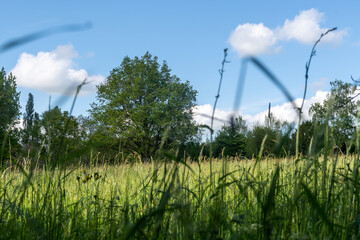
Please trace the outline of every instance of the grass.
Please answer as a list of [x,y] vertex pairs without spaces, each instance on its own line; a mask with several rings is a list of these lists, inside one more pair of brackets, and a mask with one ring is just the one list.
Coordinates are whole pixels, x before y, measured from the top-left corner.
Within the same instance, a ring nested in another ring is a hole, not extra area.
[[360,212],[358,172],[353,168],[359,164],[356,156],[334,156],[325,160],[315,158],[291,159],[265,159],[256,164],[255,160],[220,159],[213,161],[214,185],[210,186],[210,163],[204,159],[198,163],[181,164],[175,163],[143,163],[112,165],[106,164],[86,166],[75,166],[65,169],[48,170],[36,168],[32,170],[30,165],[8,168],[0,176],[0,239],[7,239],[355,239],[359,237]]

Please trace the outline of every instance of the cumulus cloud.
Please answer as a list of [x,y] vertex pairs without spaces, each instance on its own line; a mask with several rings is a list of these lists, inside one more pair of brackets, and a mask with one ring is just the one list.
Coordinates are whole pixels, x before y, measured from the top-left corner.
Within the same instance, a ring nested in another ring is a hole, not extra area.
[[[279,39],[284,40],[291,40],[293,39],[306,44],[313,44],[320,36],[320,35],[328,30],[327,28],[321,28],[320,24],[324,19],[324,13],[319,12],[315,9],[310,9],[308,10],[302,11],[292,20],[287,19],[282,27],[276,30],[278,35]],[[341,41],[346,34],[346,30],[340,30],[336,32],[330,32],[322,41],[326,42],[337,43],[341,42]]]
[[87,79],[88,84],[83,86],[80,93],[82,95],[86,95],[96,90],[96,86],[106,79],[101,75],[89,75],[85,69],[76,69],[73,60],[74,58],[78,57],[78,53],[74,49],[72,45],[63,45],[50,52],[39,52],[35,55],[27,53],[22,53],[19,58],[15,67],[10,71],[15,75],[18,86],[40,90],[51,94],[72,95],[76,90],[77,86]]
[[[298,111],[294,107],[291,102],[287,102],[280,105],[276,105],[271,107],[271,111],[275,118],[280,120],[285,121],[292,123],[297,123],[298,119]],[[322,103],[326,98],[329,93],[325,91],[317,91],[315,96],[305,100],[303,110],[302,120],[308,120],[312,118],[308,113],[310,108],[312,104],[318,102]],[[268,109],[253,116],[248,116],[245,118],[248,122],[250,126],[258,123],[262,125],[265,121],[265,117],[268,113]],[[297,107],[300,107],[302,102],[302,98],[298,98],[293,101]]]
[[321,34],[328,29],[321,29],[319,24],[322,20],[324,16],[324,13],[321,13],[314,9],[309,9],[311,10],[302,11],[292,20],[287,19],[282,27],[278,28],[278,36],[280,39],[289,40],[294,39],[302,43],[310,44],[314,42]]
[[[280,105],[276,105],[271,107],[271,111],[275,118],[280,120],[285,121],[292,123],[297,123],[298,119],[298,113],[291,102],[287,102]],[[210,104],[206,104],[198,106],[194,109],[196,123],[201,124],[205,124],[210,126],[212,120],[206,116],[211,116],[213,108]],[[312,104],[318,102],[322,103],[326,98],[329,92],[323,91],[317,91],[315,96],[305,100],[303,110],[302,120],[308,120],[312,118],[308,113],[310,108]],[[241,114],[243,118],[247,123],[250,128],[256,124],[265,124],[265,117],[268,113],[268,109],[255,115]],[[220,109],[216,109],[215,114],[215,118],[220,120],[229,121],[234,111],[225,111]],[[214,120],[214,130],[220,130],[224,123],[223,121]],[[302,100],[301,98],[296,98],[294,102],[296,106],[300,107]]]
[[[209,104],[206,104],[197,106],[193,109],[194,113],[194,118],[197,124],[202,124],[210,126],[211,124],[211,119],[213,108],[214,107]],[[214,120],[214,124],[213,126],[214,130],[220,130],[226,121],[229,121],[230,117],[231,117],[233,112],[231,111],[225,111],[220,109],[216,109],[214,117],[217,120]]]
[[[263,23],[257,24],[246,23],[238,26],[231,34],[228,41],[234,49],[242,56],[247,55],[268,54],[277,52],[282,47],[276,45],[282,41],[286,41],[295,40],[301,43],[308,44],[312,44],[319,38],[322,33],[326,32],[329,28],[323,28],[319,25],[324,21],[325,14],[315,9],[310,9],[308,10],[300,11],[300,13],[291,20],[286,19],[283,25],[279,26],[274,29],[271,29],[263,25]],[[336,43],[340,43],[348,31],[346,30],[338,30],[334,32],[331,32],[323,38],[323,42]]]
[[277,43],[277,38],[272,30],[263,25],[263,23],[257,24],[253,24],[247,23],[242,25],[238,25],[236,29],[232,32],[230,36],[229,41],[233,48],[241,55],[253,55],[271,53],[278,51],[278,48],[273,47]]

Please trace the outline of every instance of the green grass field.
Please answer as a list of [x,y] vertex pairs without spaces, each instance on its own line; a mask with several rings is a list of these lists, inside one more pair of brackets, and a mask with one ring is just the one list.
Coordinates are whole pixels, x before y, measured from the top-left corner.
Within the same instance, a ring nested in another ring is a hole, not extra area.
[[75,166],[64,169],[48,170],[37,168],[29,162],[7,168],[0,176],[0,239],[7,239],[355,239],[359,238],[360,211],[359,178],[357,169],[359,161],[357,156],[333,156],[326,159],[306,158],[301,160],[287,159],[265,159],[258,162],[254,160],[221,159],[212,161],[212,176],[210,172],[210,162],[203,158],[199,162],[167,163],[140,163],[111,165],[94,163],[89,166]]

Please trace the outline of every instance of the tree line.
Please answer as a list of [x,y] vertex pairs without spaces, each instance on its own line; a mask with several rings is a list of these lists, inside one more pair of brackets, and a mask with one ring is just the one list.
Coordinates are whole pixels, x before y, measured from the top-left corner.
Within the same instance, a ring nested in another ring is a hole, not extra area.
[[[166,62],[159,63],[157,58],[146,52],[145,56],[131,58],[125,57],[120,65],[112,70],[104,83],[97,86],[97,98],[88,111],[90,116],[75,117],[57,106],[40,114],[34,111],[34,96],[29,92],[25,113],[20,114],[19,94],[16,84],[16,76],[6,73],[3,67],[0,73],[0,159],[2,164],[10,160],[28,156],[34,157],[43,162],[55,162],[61,159],[70,159],[89,158],[89,151],[105,155],[110,159],[120,156],[139,156],[142,160],[147,161],[160,156],[162,151],[170,152],[174,155],[196,159],[201,156],[252,158],[258,156],[262,147],[262,155],[276,157],[291,156],[295,154],[296,132],[299,131],[299,151],[302,155],[313,154],[321,154],[325,148],[324,144],[328,144],[335,151],[346,153],[355,151],[356,131],[359,101],[357,101],[356,82],[348,83],[338,80],[331,82],[331,90],[324,102],[313,104],[310,109],[311,120],[303,121],[298,127],[291,123],[280,121],[271,114],[265,116],[265,124],[257,124],[250,127],[242,117],[238,116],[229,124],[224,124],[220,130],[214,134],[214,142],[203,141],[202,134],[206,129],[195,123],[193,109],[196,105],[196,92],[188,81],[183,82],[172,73]],[[22,119],[21,125],[18,119]]]

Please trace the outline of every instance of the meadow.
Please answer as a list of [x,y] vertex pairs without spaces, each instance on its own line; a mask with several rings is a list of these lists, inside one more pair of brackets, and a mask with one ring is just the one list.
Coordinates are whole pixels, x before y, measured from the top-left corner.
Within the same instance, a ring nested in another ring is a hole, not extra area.
[[[360,160],[358,124],[353,127],[355,111],[348,111],[345,115],[351,117],[352,134],[346,135],[346,141],[354,140],[345,154],[341,154],[341,147],[336,147],[331,138],[338,138],[336,131],[329,137],[329,127],[336,130],[345,126],[332,122],[330,109],[334,104],[329,100],[322,111],[325,129],[323,140],[325,146],[318,151],[312,148],[318,141],[319,132],[314,131],[310,141],[300,141],[300,130],[296,131],[296,141],[295,155],[289,156],[284,147],[283,141],[292,130],[277,140],[271,138],[267,143],[276,143],[274,148],[284,150],[286,158],[276,158],[274,154],[262,155],[267,135],[261,136],[262,144],[256,144],[256,152],[260,148],[257,158],[250,159],[233,157],[212,158],[212,141],[214,113],[220,90],[227,49],[225,49],[218,92],[211,118],[211,127],[205,126],[211,133],[209,157],[202,156],[193,160],[176,157],[162,148],[169,131],[165,132],[158,146],[153,149],[155,157],[142,159],[141,154],[112,159],[92,152],[83,163],[74,146],[80,141],[73,136],[66,138],[72,124],[76,130],[76,123],[69,124],[75,102],[83,82],[77,89],[70,113],[57,110],[60,121],[53,121],[57,127],[59,122],[64,125],[45,134],[46,138],[41,141],[36,156],[12,155],[12,145],[9,139],[8,149],[4,150],[8,132],[3,139],[0,162],[8,160],[1,168],[0,181],[0,239],[359,239],[360,213],[359,168]],[[286,87],[255,57],[244,59],[234,109],[239,109],[246,64],[252,63],[265,74],[281,91],[299,112],[299,129],[306,93],[309,67],[317,45],[323,36],[337,28],[333,28],[322,34],[312,49],[309,60],[306,64],[305,87],[302,105],[298,109]],[[309,156],[300,156],[299,141],[309,146]],[[351,106],[352,98],[349,94],[339,99]],[[43,120],[43,129],[50,129],[51,118]],[[152,139],[145,141],[142,136],[143,142],[139,150],[148,146]],[[269,106],[269,126],[272,120]],[[34,124],[30,118],[28,126]],[[352,89],[346,84],[345,90]],[[235,126],[231,120],[231,130]],[[40,134],[41,125],[37,127]],[[130,130],[131,136],[135,133]],[[151,60],[151,55],[146,56]]]
[[2,172],[0,180],[0,239],[7,239],[357,239],[359,235],[360,211],[359,177],[358,173],[359,155],[334,155],[329,156],[280,159],[270,158],[248,160],[235,158],[209,159],[202,157],[197,162],[185,161],[153,161],[149,163],[139,162],[110,164],[93,157],[91,163],[86,165],[79,164],[74,166],[50,170],[26,159],[21,163],[9,167]]

